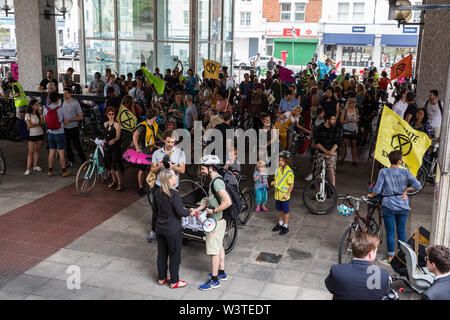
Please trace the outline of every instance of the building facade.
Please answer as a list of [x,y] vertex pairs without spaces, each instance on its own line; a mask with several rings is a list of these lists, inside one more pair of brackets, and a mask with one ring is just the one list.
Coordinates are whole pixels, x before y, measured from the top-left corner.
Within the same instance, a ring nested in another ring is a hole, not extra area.
[[217,61],[226,66],[232,66],[233,30],[233,0],[82,0],[81,7],[82,49],[85,53],[82,63],[82,77],[89,83],[96,71],[103,72],[105,68],[109,67],[121,74],[134,73],[144,61],[149,69],[160,68],[162,73],[165,68],[173,68],[179,59],[183,64],[184,69],[193,68],[198,74],[203,68],[202,59],[209,59]]
[[[319,44],[319,51],[337,62],[342,61],[341,67],[361,69],[369,66],[372,60],[377,68],[390,70],[391,66],[409,54],[413,54],[413,62],[415,62],[419,30],[419,26],[403,26],[398,29],[396,21],[388,20],[389,5],[387,0],[371,0],[367,1],[357,0],[323,0],[323,9],[318,28]],[[420,22],[420,12],[413,12],[412,22]],[[421,4],[421,1],[410,1],[414,4]]]

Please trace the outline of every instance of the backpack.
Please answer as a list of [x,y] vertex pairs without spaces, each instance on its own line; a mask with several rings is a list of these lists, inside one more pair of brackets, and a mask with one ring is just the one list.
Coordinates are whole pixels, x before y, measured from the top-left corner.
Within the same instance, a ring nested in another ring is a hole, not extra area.
[[214,178],[211,184],[212,190],[211,190],[216,199],[220,199],[220,197],[217,193],[214,188],[214,183],[216,179],[221,179],[225,184],[226,190],[231,198],[232,204],[231,206],[223,211],[224,217],[226,220],[230,220],[232,221],[237,220],[241,212],[242,204],[242,200],[238,192],[235,187],[227,182],[219,175],[217,176],[219,177]]
[[58,116],[58,112],[56,111],[60,108],[59,106],[53,109],[46,107],[47,111],[45,118],[45,121],[47,125],[47,128],[51,130],[56,130],[60,128],[61,128],[61,124],[59,121]]
[[[438,100],[438,104],[441,114],[442,117],[443,115],[443,110],[442,105],[440,100]],[[425,104],[425,110],[427,110],[427,105],[428,107],[429,100],[427,100]]]

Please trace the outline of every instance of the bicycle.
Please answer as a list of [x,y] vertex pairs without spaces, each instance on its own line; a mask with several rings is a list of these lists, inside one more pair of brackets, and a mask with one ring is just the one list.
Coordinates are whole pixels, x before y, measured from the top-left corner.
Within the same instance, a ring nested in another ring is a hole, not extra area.
[[96,147],[92,158],[83,163],[79,169],[76,176],[76,190],[82,195],[86,195],[90,193],[95,187],[98,176],[100,175],[103,183],[107,183],[109,178],[110,174],[109,170],[100,164],[99,155],[99,151],[103,153],[104,141],[99,139],[94,140],[90,139],[90,143],[91,142],[95,143]]
[[292,139],[291,143],[289,147],[289,152],[290,152],[292,156],[291,161],[291,166],[293,170],[294,170],[296,174],[300,173],[303,163],[303,158],[298,149],[304,146],[307,137],[302,133],[298,133],[294,131],[292,134]]
[[[352,255],[351,242],[357,232],[367,232],[376,236],[381,239],[382,226],[381,202],[376,198],[368,198],[364,196],[359,198],[348,195],[339,195],[339,199],[344,201],[344,208],[338,206],[338,212],[347,209],[350,215],[354,212],[354,218],[350,226],[345,231],[340,242],[338,259],[339,264],[348,263],[353,259]],[[364,202],[368,204],[368,209],[366,217],[359,216],[360,202]]]
[[[303,191],[303,201],[306,207],[310,212],[314,214],[321,215],[328,213],[336,204],[337,200],[337,196],[336,189],[327,179],[327,172],[325,158],[323,158],[314,161],[313,180],[307,183]],[[316,169],[316,165],[320,165],[321,167],[320,173],[317,176],[315,173]]]
[[5,175],[6,171],[6,159],[2,150],[0,146],[0,176],[3,175]]
[[436,176],[436,172],[438,160],[438,155],[439,143],[436,143],[433,147],[433,151],[431,152],[430,157],[424,157],[422,165],[419,169],[417,173],[416,178],[421,184],[421,189],[408,192],[408,196],[418,195],[424,187],[427,181],[433,182],[433,180]]

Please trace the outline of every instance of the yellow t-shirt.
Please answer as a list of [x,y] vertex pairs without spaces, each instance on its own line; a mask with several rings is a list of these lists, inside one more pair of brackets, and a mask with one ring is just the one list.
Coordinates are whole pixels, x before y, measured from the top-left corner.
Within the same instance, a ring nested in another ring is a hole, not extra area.
[[[275,189],[275,200],[282,201],[286,201],[290,199],[290,193],[289,196],[286,198],[288,199],[283,199],[283,196],[287,194],[286,192],[283,192],[277,189]],[[287,176],[286,181],[289,186],[293,184],[294,182],[294,176],[292,175],[288,175],[288,178]],[[281,173],[281,169],[279,173],[280,174],[286,173],[286,170],[293,170],[286,166],[285,171],[282,173]]]

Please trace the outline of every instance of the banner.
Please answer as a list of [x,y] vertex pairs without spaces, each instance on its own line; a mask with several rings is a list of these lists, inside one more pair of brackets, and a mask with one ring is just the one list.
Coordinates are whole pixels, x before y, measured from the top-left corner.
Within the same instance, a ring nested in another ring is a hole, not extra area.
[[395,79],[412,77],[412,54],[410,54],[410,55],[401,60],[391,67],[390,80],[391,81]]
[[291,82],[295,81],[295,77],[294,79],[292,76],[293,71],[287,68],[280,66],[279,65],[280,79],[287,82]]
[[384,106],[381,119],[375,151],[375,159],[385,166],[390,168],[390,163],[388,156],[391,151],[397,150],[401,150],[403,157],[402,167],[407,168],[415,177],[422,164],[422,159],[424,154],[431,144],[431,141],[425,133],[415,130],[411,126],[388,107]]
[[217,62],[212,60],[207,60],[203,59],[204,69],[204,78],[209,79],[219,79],[220,67],[221,67],[220,63]]
[[163,80],[149,72],[150,71],[146,68],[144,67],[141,67],[141,69],[146,77],[148,79],[149,83],[154,85],[158,94],[160,95],[164,93],[165,84]]
[[137,121],[136,117],[132,114],[130,110],[123,105],[121,105],[116,119],[120,124],[122,129],[129,131],[133,131],[136,127]]
[[322,79],[323,79],[325,74],[328,74],[331,69],[331,66],[327,66],[324,62],[319,61],[318,63],[320,75],[319,78]]

